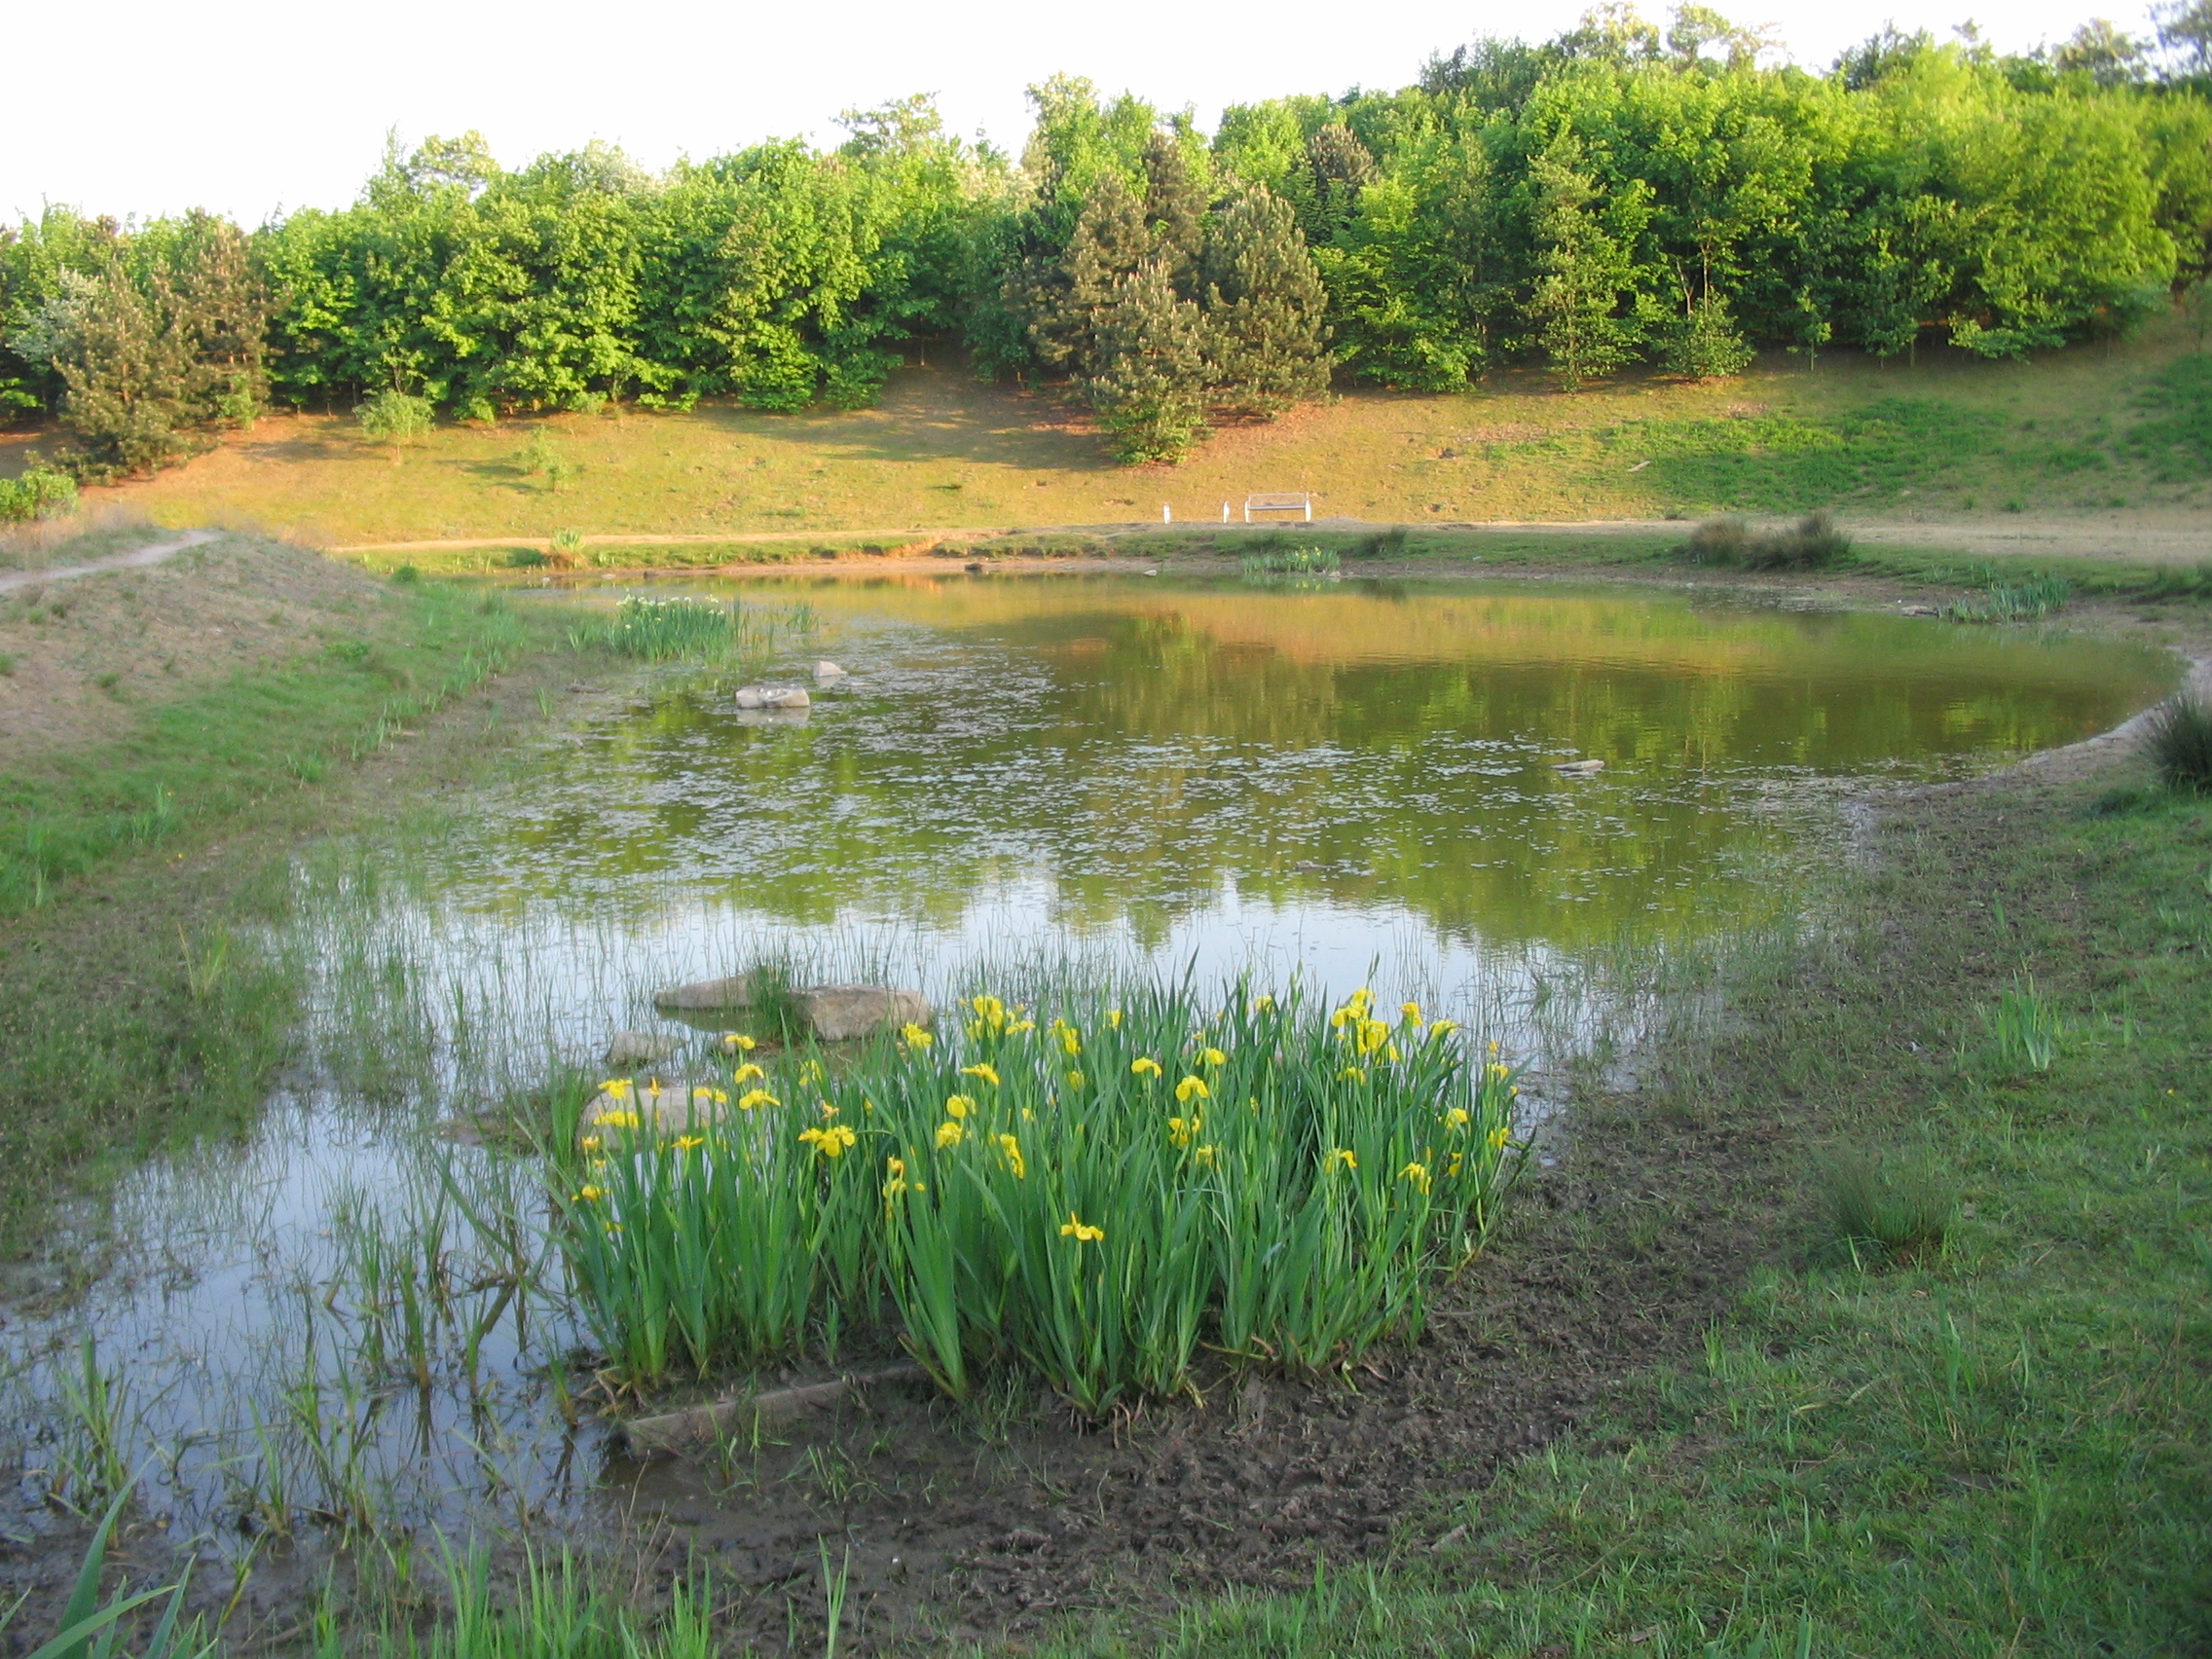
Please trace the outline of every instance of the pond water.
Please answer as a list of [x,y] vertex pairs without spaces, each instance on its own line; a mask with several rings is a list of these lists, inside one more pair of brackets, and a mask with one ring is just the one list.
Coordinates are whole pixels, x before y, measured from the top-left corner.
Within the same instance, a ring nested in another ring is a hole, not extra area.
[[[689,586],[784,619],[773,676],[814,690],[804,718],[735,710],[728,682],[660,671],[556,731],[513,781],[450,810],[436,834],[306,860],[294,937],[318,971],[317,1063],[284,1089],[256,1140],[162,1162],[125,1185],[115,1220],[115,1272],[9,1324],[25,1527],[98,1451],[84,1365],[129,1379],[109,1434],[127,1462],[158,1451],[153,1481],[179,1533],[294,1527],[360,1505],[408,1521],[558,1512],[587,1499],[599,1440],[564,1420],[552,1392],[577,1330],[555,1296],[501,1294],[529,1241],[498,1247],[466,1225],[467,1212],[528,1212],[527,1162],[436,1138],[432,1124],[595,1058],[610,1030],[652,1024],[651,989],[780,958],[805,977],[892,977],[936,996],[1122,972],[1188,973],[1416,995],[1541,1064],[1621,1022],[1636,976],[1678,949],[1786,913],[1839,845],[1834,799],[1869,781],[1947,778],[2108,729],[2171,686],[2169,660],[2124,644],[1743,602],[1697,591],[1540,583],[1207,582],[1135,576],[975,577],[951,573]],[[818,655],[850,673],[814,687]],[[1590,778],[1555,769],[1580,757],[1604,761]],[[612,592],[533,599],[592,607]]]

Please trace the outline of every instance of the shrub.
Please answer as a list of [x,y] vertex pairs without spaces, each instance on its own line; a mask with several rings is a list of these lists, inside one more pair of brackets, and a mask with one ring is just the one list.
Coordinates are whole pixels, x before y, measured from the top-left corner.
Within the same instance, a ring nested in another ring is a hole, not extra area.
[[516,569],[532,569],[547,566],[551,561],[548,554],[535,548],[518,547],[507,550],[502,561],[506,567]]
[[402,445],[416,441],[430,431],[434,423],[434,412],[431,404],[424,399],[389,389],[378,393],[355,408],[354,415],[364,436],[373,442],[387,443],[391,446],[393,465],[400,462]]
[[24,523],[63,516],[75,509],[78,498],[76,481],[65,473],[42,467],[32,467],[15,479],[0,479],[0,523]]
[[1353,556],[1364,558],[1403,557],[1408,550],[1410,536],[1407,527],[1400,525],[1363,537],[1351,549]]
[[1711,566],[1731,567],[1743,564],[1751,538],[1748,525],[1740,518],[1725,517],[1699,523],[1691,532],[1686,550],[1691,562]]
[[2185,691],[2152,711],[2145,730],[2144,747],[2160,782],[2169,790],[2200,795],[2212,793],[2212,711],[2195,693]]
[[1850,538],[1837,529],[1828,513],[1818,511],[1804,516],[1796,525],[1786,530],[1765,533],[1750,538],[1742,553],[1745,567],[1756,570],[1806,570],[1825,568],[1849,554]]
[[1955,1189],[1926,1165],[1884,1163],[1855,1151],[1836,1155],[1823,1171],[1824,1198],[1831,1246],[1862,1258],[1871,1252],[1894,1260],[1908,1260],[1939,1250],[1947,1235],[1957,1203]]

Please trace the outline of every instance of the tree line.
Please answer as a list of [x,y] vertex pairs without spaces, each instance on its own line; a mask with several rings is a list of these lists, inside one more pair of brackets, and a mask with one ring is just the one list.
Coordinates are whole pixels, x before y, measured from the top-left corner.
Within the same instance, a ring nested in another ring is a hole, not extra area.
[[1065,77],[1031,90],[1036,124],[1018,159],[946,133],[928,98],[847,115],[834,148],[777,141],[653,174],[601,145],[502,169],[478,135],[392,147],[352,206],[297,211],[249,232],[205,212],[131,225],[57,207],[0,233],[0,411],[57,422],[76,475],[106,478],[174,462],[273,407],[416,409],[464,421],[621,401],[660,409],[724,396],[763,410],[866,406],[916,341],[962,341],[980,373],[1051,385],[1088,403],[1122,459],[1172,459],[1220,418],[1269,418],[1342,382],[1445,391],[1506,363],[1545,364],[1570,388],[1640,363],[1697,379],[1740,371],[1759,349],[1911,353],[1925,340],[1998,358],[2132,326],[2204,276],[2212,216],[2212,0],[2169,10],[2154,42],[2091,22],[2061,46],[2019,56],[1886,30],[1821,73],[1768,63],[1764,40],[1690,4],[1664,30],[1614,3],[1545,45],[1487,39],[1431,60],[1414,86],[1232,106],[1210,137],[1181,115]]

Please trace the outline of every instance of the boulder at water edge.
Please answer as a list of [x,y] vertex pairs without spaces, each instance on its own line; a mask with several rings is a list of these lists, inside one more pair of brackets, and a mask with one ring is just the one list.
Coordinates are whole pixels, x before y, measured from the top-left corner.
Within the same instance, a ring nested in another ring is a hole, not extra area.
[[618,1091],[602,1090],[587,1104],[579,1120],[579,1140],[598,1139],[603,1147],[613,1144],[613,1137],[629,1134],[659,1137],[691,1132],[725,1121],[729,1112],[727,1089],[721,1086],[641,1078],[632,1088]]
[[807,690],[797,687],[751,685],[740,688],[735,695],[735,706],[741,710],[774,710],[806,709],[812,704]]
[[657,990],[653,996],[655,1007],[668,1012],[707,1012],[750,1009],[755,1001],[754,976],[749,973],[702,980]]
[[681,1051],[682,1040],[677,1037],[649,1031],[627,1030],[615,1032],[603,1054],[603,1061],[609,1068],[621,1069],[657,1064]]
[[860,985],[823,985],[800,990],[793,997],[796,1010],[820,1041],[843,1041],[900,1029],[909,1023],[928,1025],[934,1014],[926,998],[916,990]]

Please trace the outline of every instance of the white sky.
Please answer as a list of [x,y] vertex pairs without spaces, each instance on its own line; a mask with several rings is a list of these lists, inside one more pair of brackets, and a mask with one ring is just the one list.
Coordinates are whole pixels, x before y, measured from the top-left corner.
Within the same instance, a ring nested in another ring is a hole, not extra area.
[[[636,0],[626,8],[566,0],[406,0],[301,6],[294,0],[117,0],[93,10],[54,4],[11,8],[6,138],[0,141],[0,218],[36,213],[45,201],[143,217],[202,205],[256,223],[283,208],[350,203],[395,127],[405,140],[480,129],[504,164],[605,138],[652,168],[783,134],[833,140],[838,110],[935,91],[951,127],[1016,149],[1027,126],[1022,88],[1060,70],[1088,76],[1109,92],[1131,89],[1165,109],[1191,105],[1209,129],[1223,104],[1288,92],[1406,85],[1428,55],[1487,32],[1541,41],[1571,24],[1586,0],[1527,0],[1510,7],[1402,0],[1372,12],[1358,2],[1136,0],[1071,6],[1049,0],[952,0],[952,4]],[[1716,9],[1744,23],[1774,23],[1796,60],[1819,67],[1888,21],[1948,37],[1951,25],[1972,15],[2000,49],[2062,38],[2098,9],[2140,33],[2142,0],[1719,0]],[[1645,15],[1663,17],[1667,0],[1645,0]]]

